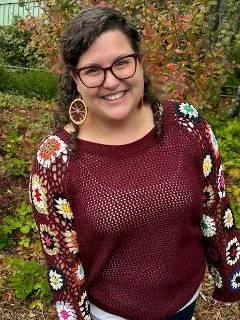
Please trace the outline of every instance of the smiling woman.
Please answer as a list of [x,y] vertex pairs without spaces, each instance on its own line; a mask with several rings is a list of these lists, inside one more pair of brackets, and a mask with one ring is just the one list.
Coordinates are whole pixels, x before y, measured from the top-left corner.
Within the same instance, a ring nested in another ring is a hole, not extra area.
[[[140,112],[136,107],[143,101],[144,84],[143,71],[141,62],[136,53],[134,53],[128,38],[122,31],[116,30],[107,30],[101,34],[81,56],[78,61],[77,67],[73,75],[78,91],[88,107],[88,116],[81,128],[79,136],[81,138],[83,133],[86,140],[88,140],[87,133],[94,128],[96,136],[104,141],[106,136],[114,134],[115,138],[114,145],[119,139],[119,135],[128,137],[130,132],[137,135],[140,127],[145,123],[146,117],[146,109],[145,105]],[[147,132],[155,125],[149,121],[149,128],[144,128]],[[139,133],[144,135],[144,132]],[[150,112],[148,116],[150,119]]]
[[50,284],[52,288],[59,320],[191,320],[207,264],[215,282],[214,298],[223,301],[234,301],[240,299],[239,271],[240,267],[240,245],[231,208],[226,195],[223,171],[217,141],[211,128],[192,104],[181,102],[159,101],[150,89],[150,83],[145,75],[138,31],[118,11],[108,7],[94,7],[83,11],[71,21],[62,36],[61,49],[65,70],[60,83],[60,112],[56,114],[56,123],[59,130],[47,137],[40,146],[35,159],[30,184],[30,196],[49,271]]

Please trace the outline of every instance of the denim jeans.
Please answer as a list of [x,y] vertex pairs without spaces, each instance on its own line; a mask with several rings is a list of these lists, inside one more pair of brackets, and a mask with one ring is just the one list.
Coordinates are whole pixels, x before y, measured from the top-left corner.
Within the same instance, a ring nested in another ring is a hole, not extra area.
[[191,320],[194,313],[195,308],[196,304],[196,299],[194,302],[187,307],[177,313],[173,316],[172,316],[167,320]]
[[[195,300],[192,304],[180,311],[173,316],[170,317],[165,320],[191,320],[195,309],[196,302]],[[100,319],[91,315],[91,319],[94,320],[103,320],[101,319]],[[111,318],[112,317],[108,318],[111,319]],[[108,319],[107,317],[106,320]]]

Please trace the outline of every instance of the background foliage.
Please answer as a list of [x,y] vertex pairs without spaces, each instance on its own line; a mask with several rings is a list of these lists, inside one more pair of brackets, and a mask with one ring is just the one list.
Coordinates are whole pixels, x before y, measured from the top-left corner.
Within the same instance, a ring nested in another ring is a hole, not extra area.
[[219,101],[219,92],[221,87],[226,81],[228,76],[238,68],[239,59],[240,37],[239,31],[240,27],[239,21],[240,15],[240,0],[215,0],[175,1],[113,0],[103,1],[53,0],[49,1],[37,0],[44,13],[41,17],[28,19],[19,23],[20,30],[31,30],[31,39],[30,46],[46,57],[45,63],[61,73],[61,63],[58,53],[58,40],[66,23],[83,8],[95,4],[112,6],[119,9],[127,16],[133,20],[142,34],[143,40],[142,46],[145,54],[146,69],[152,77],[156,89],[163,88],[170,98],[184,99],[199,105],[212,106],[216,107]]

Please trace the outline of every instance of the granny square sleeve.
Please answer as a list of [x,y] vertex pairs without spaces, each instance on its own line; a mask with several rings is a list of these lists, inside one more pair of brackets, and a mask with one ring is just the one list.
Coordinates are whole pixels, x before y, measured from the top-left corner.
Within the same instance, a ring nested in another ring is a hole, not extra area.
[[217,140],[210,126],[202,117],[198,126],[201,143],[202,159],[202,170],[204,182],[203,197],[203,213],[201,223],[201,227],[206,256],[206,260],[209,271],[213,278],[215,286],[213,297],[214,299],[225,302],[232,302],[240,299],[240,236],[236,228],[234,216],[227,197],[225,187],[223,169],[219,152]]
[[76,234],[74,218],[70,205],[66,196],[64,183],[65,179],[65,175],[68,163],[68,154],[67,145],[56,135],[49,135],[42,143],[36,155],[30,180],[30,199],[44,253],[47,266],[50,286],[52,290],[57,313],[59,320],[90,320],[89,305],[86,292],[84,288],[85,278],[83,268],[79,256],[79,251]]

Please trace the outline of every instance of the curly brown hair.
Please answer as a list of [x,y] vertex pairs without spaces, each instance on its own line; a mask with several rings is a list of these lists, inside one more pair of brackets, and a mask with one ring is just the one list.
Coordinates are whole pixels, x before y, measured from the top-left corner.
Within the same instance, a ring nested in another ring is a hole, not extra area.
[[[64,71],[59,80],[59,108],[55,112],[54,116],[55,126],[58,129],[62,129],[70,120],[68,113],[69,106],[74,99],[79,95],[76,84],[71,74],[75,69],[80,57],[102,33],[111,30],[120,30],[127,37],[134,52],[140,56],[140,36],[135,26],[130,23],[118,10],[108,7],[100,7],[97,6],[82,10],[80,14],[73,19],[67,26],[60,41],[60,45],[61,53],[64,65]],[[150,104],[153,112],[155,127],[155,132],[158,139],[160,139],[162,132],[161,120],[163,110],[160,102],[153,90],[149,79],[145,72],[144,77],[144,92],[143,101]],[[72,123],[75,129],[71,136],[70,148],[73,153],[76,153],[76,141],[79,133],[80,127]]]

